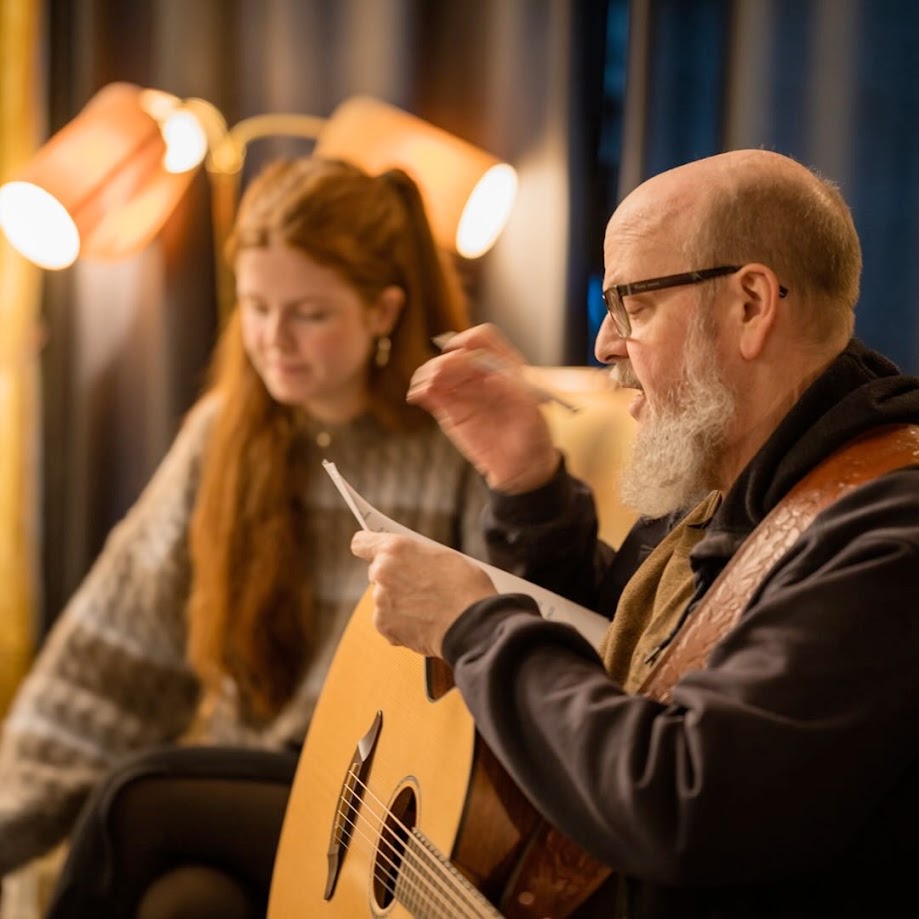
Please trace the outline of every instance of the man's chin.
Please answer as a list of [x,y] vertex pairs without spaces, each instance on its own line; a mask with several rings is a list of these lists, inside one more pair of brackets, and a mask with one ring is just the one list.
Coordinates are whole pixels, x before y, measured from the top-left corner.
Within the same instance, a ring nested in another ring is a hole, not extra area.
[[673,513],[694,507],[708,493],[707,489],[689,486],[683,483],[662,485],[657,482],[649,481],[649,477],[642,470],[642,474],[624,475],[620,487],[620,497],[624,504],[640,516],[653,519],[663,518]]
[[704,472],[708,465],[697,444],[691,436],[680,436],[680,432],[671,430],[669,436],[664,435],[668,427],[662,428],[660,421],[645,404],[644,411],[646,418],[639,425],[632,447],[632,456],[621,477],[620,491],[623,502],[642,517],[659,518],[694,505],[708,490],[703,486]]

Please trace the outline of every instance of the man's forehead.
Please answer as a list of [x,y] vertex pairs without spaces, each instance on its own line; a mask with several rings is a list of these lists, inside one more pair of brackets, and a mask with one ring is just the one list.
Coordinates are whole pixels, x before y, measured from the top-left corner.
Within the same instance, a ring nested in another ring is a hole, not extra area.
[[[603,249],[606,278],[608,283],[624,283],[641,279],[635,274],[654,269],[664,273],[679,261],[679,243],[671,224],[656,217],[651,218],[616,222],[611,220],[607,228]],[[679,270],[678,264],[674,271]]]
[[[646,265],[659,265],[662,270],[683,270],[680,266],[680,254],[685,246],[691,215],[697,212],[699,198],[696,191],[675,176],[665,174],[647,182],[627,196],[615,211],[608,222],[604,239],[604,260],[608,282],[615,275],[615,283],[622,283],[621,272],[629,273]],[[631,281],[637,278],[630,276],[626,280]]]

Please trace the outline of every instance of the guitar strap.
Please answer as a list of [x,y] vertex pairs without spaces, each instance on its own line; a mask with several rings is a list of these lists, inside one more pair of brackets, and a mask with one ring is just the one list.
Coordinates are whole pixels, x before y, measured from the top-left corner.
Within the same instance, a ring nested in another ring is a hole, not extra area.
[[691,670],[704,668],[711,649],[735,625],[754,592],[768,573],[821,511],[860,485],[886,472],[919,463],[919,425],[894,425],[876,429],[846,444],[810,471],[772,510],[754,530],[731,559],[672,642],[665,650],[639,690],[642,695],[668,702],[672,688],[682,674]]
[[[884,473],[919,463],[919,425],[900,424],[880,427],[853,440],[828,457],[801,479],[758,525],[727,564],[671,643],[666,647],[638,692],[659,701],[668,702],[673,687],[683,673],[704,668],[712,648],[736,623],[753,594],[767,574],[823,509],[864,483]],[[560,831],[546,824],[539,845],[530,848],[535,859],[537,850],[550,854],[555,867],[576,863],[581,891],[577,898],[552,915],[567,916],[591,895],[612,872],[610,867],[596,862]],[[533,891],[533,881],[546,872],[523,869],[518,875],[516,896]]]

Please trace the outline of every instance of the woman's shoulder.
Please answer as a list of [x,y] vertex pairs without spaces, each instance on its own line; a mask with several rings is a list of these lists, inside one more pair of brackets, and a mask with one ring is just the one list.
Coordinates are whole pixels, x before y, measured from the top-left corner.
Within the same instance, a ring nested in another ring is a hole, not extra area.
[[204,450],[211,429],[220,408],[221,398],[220,393],[210,392],[199,397],[186,412],[180,423],[167,457],[184,457],[186,462],[195,461]]
[[202,395],[193,403],[184,416],[179,432],[178,437],[185,436],[202,440],[206,440],[207,434],[219,410],[222,399],[221,395],[215,391],[211,391]]
[[182,419],[173,440],[144,491],[162,492],[164,488],[172,490],[183,483],[181,491],[194,493],[205,448],[213,421],[219,409],[219,399],[216,394],[206,394],[194,402]]

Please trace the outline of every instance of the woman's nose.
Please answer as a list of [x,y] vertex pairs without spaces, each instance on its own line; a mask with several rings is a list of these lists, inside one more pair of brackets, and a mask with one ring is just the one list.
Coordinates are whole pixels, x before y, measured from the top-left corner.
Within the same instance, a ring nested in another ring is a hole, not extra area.
[[283,344],[287,339],[287,321],[282,311],[271,311],[266,318],[265,331],[266,338],[270,344]]

